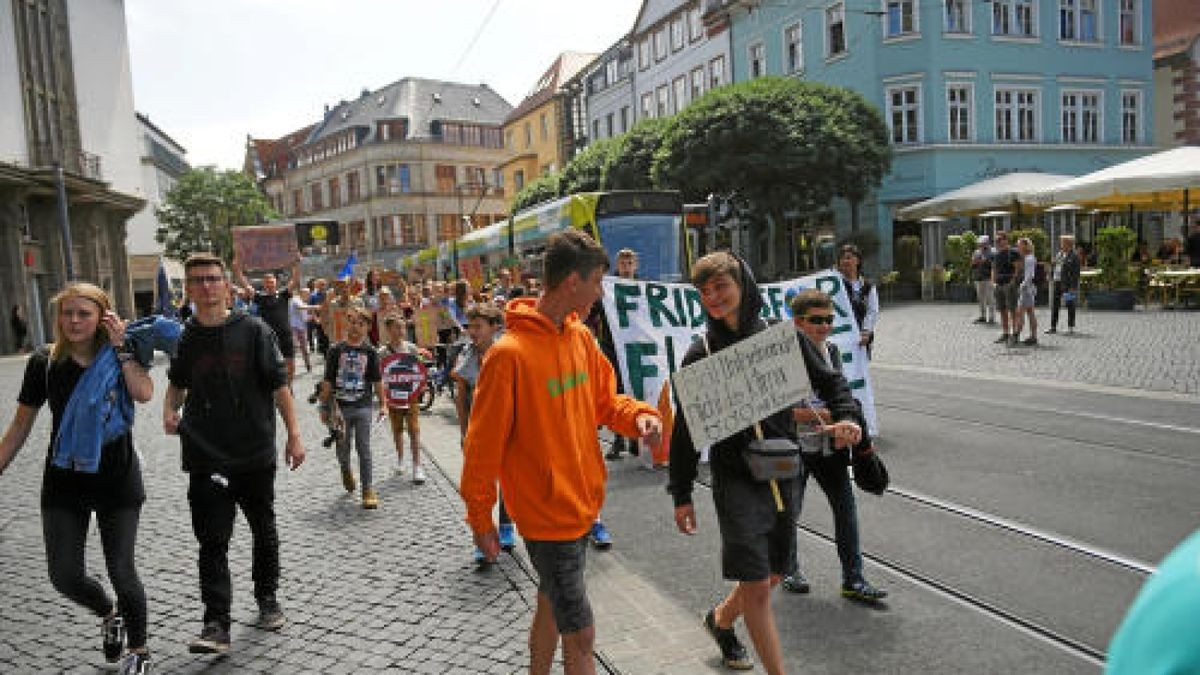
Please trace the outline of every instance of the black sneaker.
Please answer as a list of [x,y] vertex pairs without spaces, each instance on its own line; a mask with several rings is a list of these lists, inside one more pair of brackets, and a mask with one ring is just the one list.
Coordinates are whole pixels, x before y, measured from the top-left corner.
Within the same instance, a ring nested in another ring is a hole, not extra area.
[[1021,344],[1028,346],[1035,346],[1039,343],[1036,337],[1031,336],[1031,337],[1025,339],[1021,341]]
[[791,593],[802,594],[806,594],[810,592],[810,585],[806,578],[799,572],[787,575],[783,578],[781,585],[784,590]]
[[993,342],[999,344],[1003,344],[1009,342],[1009,334],[1005,333],[998,338]]
[[986,324],[987,322],[986,318],[981,316],[973,321],[974,324]]
[[1044,332],[1047,334],[1055,334],[1058,332],[1057,331],[1055,327],[1051,327]]
[[276,631],[282,628],[286,624],[286,619],[281,607],[276,599],[272,597],[263,599],[258,601],[259,614],[255,624],[257,628],[264,630]]
[[125,647],[126,633],[122,617],[114,613],[114,615],[102,621],[102,647],[106,662],[112,664],[117,662]]
[[150,657],[149,653],[143,652],[133,652],[131,651],[121,658],[118,667],[118,675],[147,675],[150,671]]
[[724,629],[717,626],[715,622],[715,608],[709,610],[703,618],[704,626],[716,642],[721,651],[723,664],[730,669],[739,670],[753,670],[753,663],[750,659],[746,649],[740,642],[732,628]]
[[864,580],[861,580],[849,585],[842,585],[841,594],[844,598],[871,604],[877,603],[887,597],[887,592],[874,587]]
[[190,653],[198,653],[219,654],[227,652],[230,647],[230,639],[229,630],[216,621],[209,621],[204,625],[198,638],[191,642],[188,649]]
[[605,454],[605,458],[610,461],[619,460],[622,454],[625,450],[625,439],[620,436],[616,436],[610,447],[610,450]]

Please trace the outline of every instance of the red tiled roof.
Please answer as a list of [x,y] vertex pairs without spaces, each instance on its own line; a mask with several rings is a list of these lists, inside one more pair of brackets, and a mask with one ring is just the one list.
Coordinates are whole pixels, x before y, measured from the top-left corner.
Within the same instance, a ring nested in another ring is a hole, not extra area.
[[1152,13],[1154,49],[1154,59],[1161,59],[1187,51],[1200,35],[1200,3],[1196,0],[1153,0]]
[[290,150],[304,143],[317,124],[312,124],[303,128],[285,135],[278,139],[250,139],[260,162],[262,170],[268,175],[272,174],[271,168],[274,167],[274,175],[280,175],[288,169],[288,154]]
[[553,98],[558,92],[561,86],[596,58],[598,54],[593,54],[574,52],[562,52],[538,80],[533,91],[509,114],[505,121],[506,124],[516,120],[534,110]]

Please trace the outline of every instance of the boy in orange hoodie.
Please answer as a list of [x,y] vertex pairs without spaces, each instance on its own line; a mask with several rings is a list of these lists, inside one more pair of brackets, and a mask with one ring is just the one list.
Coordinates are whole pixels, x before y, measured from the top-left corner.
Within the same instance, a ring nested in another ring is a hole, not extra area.
[[491,348],[480,373],[467,434],[461,491],[476,544],[490,560],[501,551],[492,515],[498,477],[510,515],[521,532],[539,579],[537,603],[530,631],[530,672],[536,675],[548,673],[561,635],[565,674],[593,673],[594,622],[583,579],[588,533],[602,506],[607,472],[594,429],[602,424],[627,437],[641,437],[654,446],[661,442],[661,421],[654,407],[617,393],[613,369],[580,319],[602,293],[601,279],[608,266],[608,255],[598,243],[577,229],[553,235],[546,246],[543,296],[512,300],[506,307],[506,333]]

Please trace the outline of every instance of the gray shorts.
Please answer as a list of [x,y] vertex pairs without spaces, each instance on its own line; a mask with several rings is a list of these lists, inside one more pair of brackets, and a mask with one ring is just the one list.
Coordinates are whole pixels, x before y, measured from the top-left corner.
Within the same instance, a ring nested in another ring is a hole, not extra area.
[[1017,293],[1017,286],[1014,282],[1001,285],[996,285],[994,289],[996,304],[997,311],[1012,311],[1016,309]]
[[1022,283],[1019,288],[1018,294],[1017,307],[1020,308],[1034,307],[1036,303],[1036,285],[1032,283]]
[[557,630],[561,634],[574,633],[594,625],[594,615],[586,594],[584,575],[588,539],[586,535],[576,540],[562,541],[538,541],[525,539],[525,544],[531,561],[539,577],[538,592],[547,596],[551,605]]
[[725,477],[714,474],[712,489],[722,544],[722,574],[725,579],[733,581],[759,581],[768,579],[772,574],[782,575],[788,572],[796,554],[796,533],[795,524],[798,513],[796,497],[795,479],[777,481],[784,507],[783,513],[778,511],[769,483]]

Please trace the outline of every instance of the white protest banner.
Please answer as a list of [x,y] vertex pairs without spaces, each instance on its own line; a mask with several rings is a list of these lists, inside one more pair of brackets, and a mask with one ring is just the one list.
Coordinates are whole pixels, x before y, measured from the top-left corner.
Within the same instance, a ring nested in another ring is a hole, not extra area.
[[[672,373],[679,369],[684,355],[693,341],[705,332],[705,315],[698,291],[689,284],[653,282],[606,276],[604,280],[604,307],[609,328],[613,336],[619,365],[618,370],[628,393],[653,405],[659,401]],[[787,304],[791,297],[802,289],[817,288],[829,294],[834,302],[835,323],[829,338],[841,350],[843,371],[853,394],[862,404],[871,435],[879,434],[865,347],[859,345],[859,331],[841,275],[832,269],[788,281],[759,285],[764,304],[763,317],[790,323],[791,316]]]
[[722,440],[781,410],[788,408],[812,393],[794,327],[789,323],[779,323],[744,340],[733,344],[674,373],[672,381],[695,445],[699,447],[710,445]]

